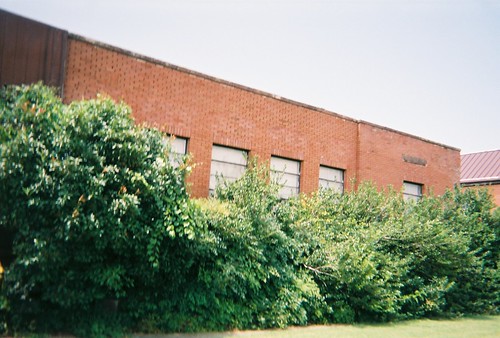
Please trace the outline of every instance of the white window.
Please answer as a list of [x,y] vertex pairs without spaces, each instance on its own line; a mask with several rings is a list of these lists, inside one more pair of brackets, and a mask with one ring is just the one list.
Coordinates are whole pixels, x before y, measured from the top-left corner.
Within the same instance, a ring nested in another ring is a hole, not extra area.
[[187,143],[188,139],[174,136],[171,136],[165,141],[169,143],[170,147],[170,151],[169,158],[170,162],[174,167],[178,167],[182,162],[184,157],[187,153]]
[[298,195],[300,190],[300,161],[292,160],[274,156],[272,156],[270,164],[271,166],[271,173],[272,177],[276,182],[282,186],[282,187],[279,193],[280,197],[285,199],[294,196]]
[[418,201],[422,196],[422,185],[420,184],[408,182],[404,181],[406,182],[403,182],[403,198],[406,200]]
[[339,193],[342,194],[344,190],[344,170],[324,166],[320,166],[319,179],[319,185],[320,189],[330,189],[334,190]]
[[212,149],[212,156],[210,177],[209,190],[211,196],[214,192],[217,184],[222,181],[233,182],[242,176],[246,170],[248,153],[244,150],[221,146],[214,145]]

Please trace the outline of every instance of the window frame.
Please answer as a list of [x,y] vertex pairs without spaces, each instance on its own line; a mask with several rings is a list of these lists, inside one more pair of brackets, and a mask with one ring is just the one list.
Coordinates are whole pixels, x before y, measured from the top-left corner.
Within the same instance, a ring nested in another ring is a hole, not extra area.
[[[244,149],[223,145],[217,144],[213,144],[212,147],[210,167],[209,194],[209,196],[213,196],[220,180],[222,178],[223,182],[233,182],[240,178],[248,168],[248,163],[249,151]],[[214,160],[215,149],[221,149],[233,151],[242,153],[241,162],[232,162],[225,159],[215,158]],[[236,177],[230,176],[225,176],[223,172],[218,171],[214,170],[214,161],[218,167],[223,167],[226,165],[232,165],[234,167],[244,168]]]
[[[279,198],[286,199],[300,195],[301,179],[302,161],[285,157],[273,155],[272,154],[270,162],[270,168],[271,178],[276,182],[282,186],[279,192]],[[273,159],[280,161],[289,162],[293,162],[293,166],[297,165],[297,172],[289,170],[285,164],[282,170],[277,170],[273,168]],[[287,185],[288,179],[283,180],[285,177],[296,178],[297,185]],[[290,193],[286,192],[288,189]]]
[[[423,184],[410,181],[403,181],[403,186],[402,191],[403,199],[406,201],[419,201],[423,196],[424,186]],[[407,190],[407,187],[411,187],[418,188],[416,193]]]
[[[165,143],[169,143],[169,160],[172,166],[176,168],[178,168],[183,161],[184,157],[188,154],[189,140],[189,138],[179,136],[170,134],[167,134],[165,139],[164,137]],[[184,142],[184,153],[176,151],[179,148],[174,144],[176,140],[183,140]]]
[[[323,165],[319,165],[319,171],[318,188],[321,189],[333,189],[337,190],[340,194],[344,194],[345,184],[345,169]],[[341,174],[341,179],[340,181],[332,180],[328,178],[324,177],[322,177],[322,169],[335,171]],[[321,182],[327,182],[327,186],[323,186]],[[330,183],[332,183],[332,186],[330,186]]]

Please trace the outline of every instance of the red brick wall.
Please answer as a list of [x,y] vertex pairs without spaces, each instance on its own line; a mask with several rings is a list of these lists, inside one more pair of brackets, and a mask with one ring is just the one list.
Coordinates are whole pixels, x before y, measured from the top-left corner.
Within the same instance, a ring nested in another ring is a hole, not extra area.
[[359,126],[360,130],[359,137],[360,148],[359,153],[359,180],[373,180],[380,188],[391,184],[395,189],[400,190],[404,181],[423,184],[425,193],[433,192],[441,195],[446,189],[451,187],[459,181],[460,171],[460,160],[459,151],[454,149],[433,143],[379,126],[364,122],[360,122]]
[[[196,197],[207,196],[208,190],[212,143],[250,150],[252,155],[258,155],[261,160],[268,160],[272,154],[301,161],[301,192],[315,191],[318,186],[319,164],[345,169],[347,190],[352,179],[376,181],[379,186],[390,184],[399,189],[404,179],[432,187],[437,194],[458,181],[460,164],[459,150],[438,145],[390,130],[364,123],[316,108],[272,96],[268,94],[141,57],[72,36],[70,39],[64,92],[66,101],[94,97],[98,93],[106,93],[116,100],[123,100],[131,106],[136,121],[158,126],[169,133],[189,138],[188,149],[197,165],[189,179],[192,195]],[[409,164],[402,159],[403,154],[427,160],[426,166]]]

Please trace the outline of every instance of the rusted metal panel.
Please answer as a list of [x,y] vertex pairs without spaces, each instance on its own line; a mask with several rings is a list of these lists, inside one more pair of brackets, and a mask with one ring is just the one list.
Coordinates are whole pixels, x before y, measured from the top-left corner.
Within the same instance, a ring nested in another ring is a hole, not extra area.
[[64,81],[64,76],[65,64],[67,56],[68,32],[1,10],[0,11],[0,85],[9,84],[16,84],[31,83],[42,81],[47,85],[59,87],[62,95],[62,88]]

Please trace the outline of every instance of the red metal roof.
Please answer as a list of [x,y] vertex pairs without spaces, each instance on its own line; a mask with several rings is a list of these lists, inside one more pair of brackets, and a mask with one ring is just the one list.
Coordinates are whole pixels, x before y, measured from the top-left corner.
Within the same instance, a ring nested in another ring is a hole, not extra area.
[[489,182],[500,181],[500,150],[495,150],[493,151],[488,151],[469,154],[465,154],[461,156],[461,177],[460,182],[463,183]]

